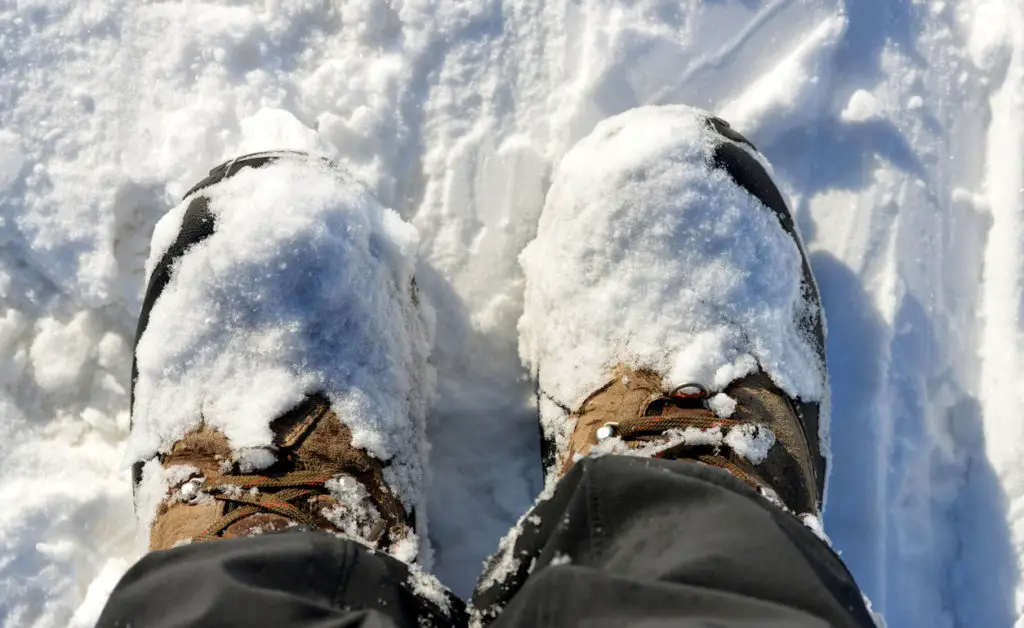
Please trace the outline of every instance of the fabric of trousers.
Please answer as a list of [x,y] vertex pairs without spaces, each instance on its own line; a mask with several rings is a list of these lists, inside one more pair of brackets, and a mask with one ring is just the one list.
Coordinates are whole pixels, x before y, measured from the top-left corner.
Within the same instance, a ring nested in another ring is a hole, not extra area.
[[299,531],[191,545],[148,554],[125,575],[112,594],[98,624],[102,627],[268,626],[301,628],[463,626],[471,622],[498,627],[637,626],[790,626],[874,626],[857,585],[836,554],[805,525],[721,470],[695,463],[610,456],[582,460],[561,480],[552,496],[539,502],[521,522],[510,542],[491,560],[469,607],[448,592],[428,590],[407,565],[355,542],[319,532]]

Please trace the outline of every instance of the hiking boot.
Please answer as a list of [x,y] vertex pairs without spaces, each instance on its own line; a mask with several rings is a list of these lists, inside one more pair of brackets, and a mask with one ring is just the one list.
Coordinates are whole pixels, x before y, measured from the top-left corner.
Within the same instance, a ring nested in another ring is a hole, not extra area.
[[414,279],[416,232],[343,171],[328,162],[297,153],[277,152],[245,156],[214,169],[155,228],[149,264],[150,275],[137,330],[132,385],[132,428],[128,446],[132,460],[137,514],[152,551],[183,544],[266,533],[298,526],[346,536],[409,561],[416,559],[425,523],[413,514],[423,512],[424,420],[434,381],[427,361],[433,322],[417,298]]
[[520,323],[520,353],[537,381],[547,479],[553,483],[583,456],[613,453],[696,461],[720,467],[798,515],[819,513],[826,470],[824,448],[828,386],[824,355],[824,329],[817,289],[792,217],[759,152],[724,121],[686,106],[637,108],[603,122],[564,157],[555,174],[536,237],[520,256],[526,279],[524,313]]

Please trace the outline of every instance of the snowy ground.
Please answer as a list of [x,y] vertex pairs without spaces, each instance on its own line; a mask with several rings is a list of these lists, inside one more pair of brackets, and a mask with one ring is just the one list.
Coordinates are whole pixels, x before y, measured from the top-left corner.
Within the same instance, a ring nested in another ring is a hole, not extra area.
[[515,346],[523,290],[516,254],[532,239],[553,166],[600,120],[640,104],[684,103],[712,109],[749,136],[772,161],[809,245],[829,320],[835,456],[825,528],[890,626],[1011,626],[1024,614],[1024,466],[1015,453],[1024,442],[1021,320],[1024,187],[1024,8],[1018,0],[583,0],[542,3],[531,0],[290,0],[191,2],[0,0],[0,405],[0,615],[8,626],[89,625],[119,575],[137,556],[127,470],[123,466],[130,351],[149,236],[155,222],[206,170],[232,155],[265,148],[305,148],[335,157],[422,231],[426,248],[421,282],[438,311],[440,403],[430,418],[433,443],[432,527],[441,577],[466,594],[486,553],[539,489],[535,416]]

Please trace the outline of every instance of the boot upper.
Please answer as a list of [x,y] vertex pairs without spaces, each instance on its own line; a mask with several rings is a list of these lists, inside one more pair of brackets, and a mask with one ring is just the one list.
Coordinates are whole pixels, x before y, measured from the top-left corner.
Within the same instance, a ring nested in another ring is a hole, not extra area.
[[242,472],[226,438],[215,429],[203,425],[176,442],[170,453],[160,457],[160,467],[150,467],[167,479],[169,470],[175,477],[153,520],[150,538],[150,550],[166,549],[184,542],[197,542],[272,532],[299,525],[340,533],[386,549],[410,535],[412,520],[383,478],[383,465],[363,450],[353,447],[350,430],[342,424],[324,396],[313,396],[274,422],[274,453],[277,459],[272,467],[249,473]]
[[[564,474],[576,460],[593,453],[610,453],[695,461],[721,467],[795,513],[818,514],[819,481],[808,444],[792,400],[783,393],[761,372],[736,380],[721,394],[730,403],[713,404],[711,394],[698,384],[665,389],[660,376],[650,371],[636,370],[620,365],[606,384],[592,394],[570,418],[574,427],[565,449],[559,457],[559,473]],[[728,412],[721,410],[727,404]]]
[[203,540],[299,524],[347,533],[375,544],[398,542],[423,497],[425,415],[435,382],[428,358],[433,342],[433,320],[416,296],[417,231],[381,203],[350,174],[328,162],[302,154],[279,152],[249,155],[219,166],[160,221],[154,233],[147,269],[149,277],[136,337],[132,383],[132,424],[126,452],[135,462],[136,511],[143,528],[153,533],[153,547],[165,547],[189,538]]

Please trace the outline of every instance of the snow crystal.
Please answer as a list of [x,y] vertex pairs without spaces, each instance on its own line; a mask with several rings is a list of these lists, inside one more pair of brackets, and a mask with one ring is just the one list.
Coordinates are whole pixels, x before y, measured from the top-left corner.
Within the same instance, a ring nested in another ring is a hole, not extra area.
[[51,543],[41,542],[36,544],[35,548],[37,552],[48,558],[60,561],[67,561],[72,554],[74,549],[74,545],[69,539],[62,539]]
[[12,344],[16,340],[27,324],[26,317],[16,309],[10,308],[5,311],[0,319],[0,351],[8,351]]
[[[339,418],[352,429],[353,443],[382,460],[395,458],[388,475],[407,508],[416,507],[422,488],[422,422],[433,391],[433,373],[425,361],[431,345],[430,313],[414,304],[410,290],[419,239],[414,229],[381,205],[356,180],[317,161],[284,159],[260,170],[246,168],[207,191],[216,231],[178,260],[171,279],[152,309],[148,327],[139,342],[134,427],[128,443],[128,456],[141,461],[167,449],[201,420],[223,432],[247,469],[260,469],[272,463],[270,421],[313,392],[326,391]],[[148,266],[151,270],[179,227],[185,201],[158,225]]]
[[790,514],[794,514],[792,512],[784,502],[779,494],[774,489],[769,486],[760,486],[758,489],[758,493],[765,499],[780,509]]
[[616,364],[652,369],[664,376],[666,385],[694,381],[724,386],[725,380],[750,371],[758,361],[778,385],[791,395],[809,400],[820,399],[825,393],[824,375],[812,341],[798,326],[808,307],[801,295],[801,262],[799,245],[784,232],[775,215],[731,181],[726,173],[708,168],[713,142],[700,113],[688,107],[643,107],[604,121],[565,156],[555,175],[536,237],[519,257],[527,278],[524,313],[519,325],[521,356],[539,380],[541,393],[554,401],[541,407],[546,427],[562,440],[564,407],[575,408],[592,392],[605,383]]
[[[722,427],[717,427],[709,429],[689,428],[681,429],[667,430],[664,435],[668,437],[667,442],[655,444],[655,451],[662,451],[669,448],[684,444],[695,447],[706,446],[720,446],[724,441],[724,433]],[[635,450],[639,452],[644,450],[640,448]]]
[[[538,400],[538,410],[543,426],[545,437],[553,442],[555,450],[559,452],[567,451],[569,441],[575,427],[575,422],[569,419],[569,412],[565,405],[554,400],[544,391],[540,389]],[[520,352],[523,351],[524,336],[520,335]],[[545,481],[550,483],[551,478]]]
[[589,455],[596,457],[608,455],[618,455],[649,458],[667,450],[682,446],[703,447],[703,446],[718,447],[722,446],[724,442],[724,432],[720,426],[708,429],[692,428],[666,430],[663,435],[663,439],[656,440],[638,447],[631,446],[618,437],[607,438],[599,442],[591,448]]
[[0,380],[4,383],[14,383],[20,378],[30,360],[28,353],[24,348],[18,346],[18,342],[28,325],[28,320],[20,311],[10,308],[5,311],[0,319],[0,356],[6,356],[6,360],[0,361]]
[[368,494],[365,486],[360,482],[351,476],[342,474],[328,480],[325,485],[332,496],[341,501],[351,503],[356,503],[366,498]]

